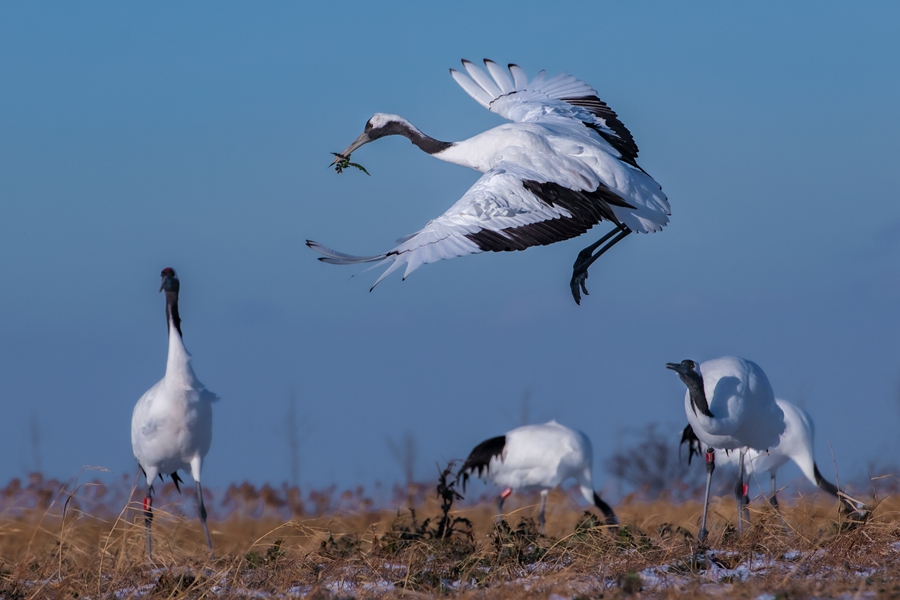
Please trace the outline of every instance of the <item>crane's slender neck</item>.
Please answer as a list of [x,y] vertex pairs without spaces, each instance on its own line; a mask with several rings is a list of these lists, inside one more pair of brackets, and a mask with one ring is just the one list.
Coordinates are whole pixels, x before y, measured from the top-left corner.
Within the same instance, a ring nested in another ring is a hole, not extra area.
[[407,122],[396,123],[396,129],[393,133],[404,136],[420,149],[429,154],[434,155],[451,147],[454,143],[440,141],[424,134],[414,126]]
[[179,284],[176,279],[174,284],[165,290],[166,296],[166,306],[168,333],[169,338],[166,371],[166,378],[170,385],[189,385],[193,382],[194,378],[189,354],[184,346],[182,337],[181,324],[178,308],[178,298]]
[[173,289],[168,289],[165,291],[166,297],[166,310],[168,327],[170,334],[173,327],[180,338],[182,334],[180,326],[181,321],[178,310],[178,285],[176,284]]
[[681,376],[682,380],[688,388],[694,413],[698,410],[704,415],[711,418],[714,417],[709,408],[705,392],[703,380],[701,375],[695,371],[691,371],[685,375]]

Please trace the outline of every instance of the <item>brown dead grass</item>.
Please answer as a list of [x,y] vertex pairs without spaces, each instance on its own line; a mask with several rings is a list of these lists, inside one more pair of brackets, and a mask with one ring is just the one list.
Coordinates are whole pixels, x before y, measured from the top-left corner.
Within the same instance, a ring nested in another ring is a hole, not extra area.
[[[497,533],[491,502],[462,508],[452,514],[472,521],[471,536],[463,534],[439,541],[403,534],[416,528],[408,511],[369,510],[283,520],[266,513],[255,519],[233,511],[226,519],[210,519],[216,558],[209,557],[197,519],[167,513],[165,503],[157,509],[154,524],[154,565],[147,563],[142,516],[133,505],[115,516],[91,514],[65,493],[16,514],[0,515],[0,598],[188,598],[265,596],[323,598],[410,598],[429,597],[545,599],[556,593],[566,598],[689,597],[755,598],[764,592],[780,598],[857,597],[900,598],[900,501],[893,498],[880,502],[867,522],[855,525],[841,520],[836,502],[820,494],[785,504],[780,515],[764,504],[751,505],[751,525],[739,536],[733,530],[736,506],[732,498],[716,498],[711,505],[710,552],[700,553],[695,538],[701,507],[697,501],[674,504],[662,498],[648,503],[627,497],[616,509],[624,526],[616,536],[593,523],[567,494],[557,491],[549,496],[547,537],[538,537],[533,527],[534,499],[510,498],[508,521],[513,528]],[[429,497],[416,506],[417,523],[440,514],[437,500]],[[756,561],[747,578],[728,570]]]

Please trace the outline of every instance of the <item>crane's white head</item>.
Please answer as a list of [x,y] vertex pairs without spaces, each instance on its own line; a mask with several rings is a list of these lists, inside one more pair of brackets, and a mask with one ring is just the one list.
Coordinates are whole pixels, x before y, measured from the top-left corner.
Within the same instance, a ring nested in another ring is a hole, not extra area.
[[162,280],[159,292],[166,291],[167,293],[172,292],[178,294],[180,283],[173,268],[167,267],[161,273]]
[[350,146],[337,156],[333,164],[343,159],[349,158],[354,151],[365,144],[388,135],[403,135],[409,138],[416,135],[421,136],[421,132],[405,119],[397,115],[382,113],[377,113],[367,121],[364,131]]

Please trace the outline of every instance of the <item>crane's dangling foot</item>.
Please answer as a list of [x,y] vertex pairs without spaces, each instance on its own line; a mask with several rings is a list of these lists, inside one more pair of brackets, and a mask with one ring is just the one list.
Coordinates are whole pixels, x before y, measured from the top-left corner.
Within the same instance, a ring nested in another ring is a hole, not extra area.
[[[570,288],[576,304],[580,305],[581,294],[589,295],[585,282],[588,277],[588,268],[609,249],[632,232],[628,227],[620,223],[616,228],[609,232],[596,242],[584,249],[579,253],[573,266],[573,274],[570,283]],[[595,250],[610,239],[613,238],[609,243],[602,247],[594,254]]]

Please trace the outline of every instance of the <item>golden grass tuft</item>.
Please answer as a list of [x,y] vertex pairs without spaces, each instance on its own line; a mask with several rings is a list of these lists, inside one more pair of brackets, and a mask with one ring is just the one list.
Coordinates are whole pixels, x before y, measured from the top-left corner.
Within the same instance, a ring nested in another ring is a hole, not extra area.
[[[429,597],[546,599],[555,593],[565,598],[683,597],[756,598],[765,593],[779,598],[832,597],[900,597],[900,501],[892,497],[879,503],[864,524],[842,520],[835,500],[821,494],[784,503],[780,513],[759,502],[750,505],[751,523],[740,536],[734,530],[736,504],[732,498],[714,498],[711,508],[710,552],[703,552],[695,538],[701,507],[699,502],[642,501],[630,496],[616,507],[623,527],[613,535],[563,491],[552,492],[548,504],[547,537],[539,537],[533,523],[537,498],[512,497],[506,527],[495,527],[492,502],[460,507],[451,514],[471,520],[471,536],[466,528],[443,541],[423,534],[440,514],[439,500],[431,495],[416,502],[414,519],[409,510],[376,510],[363,501],[355,511],[309,515],[297,504],[294,518],[278,517],[286,506],[270,493],[271,506],[245,504],[209,518],[216,556],[209,557],[191,502],[160,502],[154,521],[154,564],[146,561],[143,517],[135,501],[116,514],[85,500],[97,492],[76,484],[61,485],[60,491],[40,501],[14,502],[21,489],[6,497],[6,509],[0,516],[0,598],[222,598],[243,597],[372,598]],[[258,490],[245,490],[245,497],[265,498]]]

